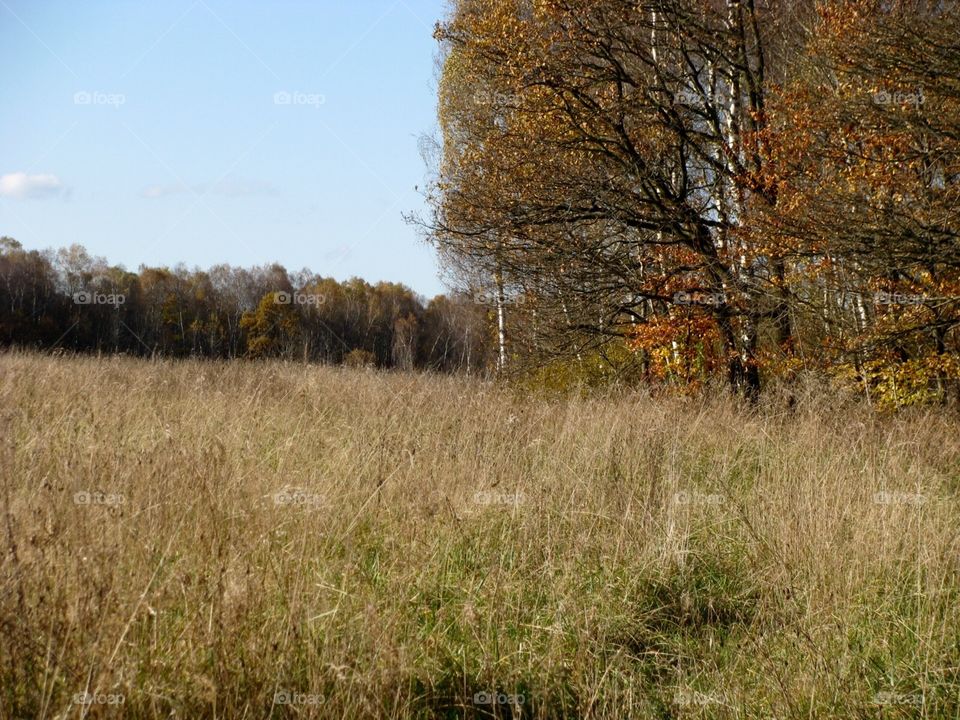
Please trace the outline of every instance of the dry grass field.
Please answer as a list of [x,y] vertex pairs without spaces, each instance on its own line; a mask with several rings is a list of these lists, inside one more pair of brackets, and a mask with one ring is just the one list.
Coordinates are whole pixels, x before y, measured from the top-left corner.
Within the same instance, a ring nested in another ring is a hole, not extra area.
[[783,402],[745,409],[727,398],[654,398],[631,392],[585,397],[532,397],[481,380],[270,363],[150,362],[119,358],[56,358],[17,353],[0,355],[0,462],[3,552],[0,573],[0,717],[261,718],[856,718],[960,718],[960,421],[939,409],[882,417],[856,402],[825,394],[803,393],[791,410]]

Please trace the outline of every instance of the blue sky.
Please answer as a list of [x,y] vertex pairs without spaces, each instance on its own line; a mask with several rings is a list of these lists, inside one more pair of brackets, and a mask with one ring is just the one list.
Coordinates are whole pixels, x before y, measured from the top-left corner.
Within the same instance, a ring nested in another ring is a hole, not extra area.
[[292,271],[305,267],[324,275],[402,282],[428,297],[442,291],[434,253],[400,217],[423,206],[415,185],[423,187],[426,170],[418,150],[418,136],[435,131],[435,42],[431,36],[433,23],[444,14],[444,0],[68,0],[0,0],[0,62],[4,67],[0,106],[0,232],[36,249],[80,243],[92,253],[124,266],[185,264],[204,268],[223,262],[243,266],[278,261]]

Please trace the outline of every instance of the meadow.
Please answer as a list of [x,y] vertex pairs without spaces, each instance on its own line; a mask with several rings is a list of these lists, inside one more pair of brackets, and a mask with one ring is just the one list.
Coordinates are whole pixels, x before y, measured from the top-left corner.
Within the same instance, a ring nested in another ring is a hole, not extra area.
[[0,568],[0,718],[266,718],[960,718],[960,421],[950,409],[928,408],[881,416],[859,400],[812,386],[795,389],[795,404],[773,395],[750,407],[721,392],[694,398],[659,396],[636,390],[546,396],[477,378],[326,367],[277,362],[153,361],[128,358],[57,357],[11,352],[0,355],[0,463],[3,553]]

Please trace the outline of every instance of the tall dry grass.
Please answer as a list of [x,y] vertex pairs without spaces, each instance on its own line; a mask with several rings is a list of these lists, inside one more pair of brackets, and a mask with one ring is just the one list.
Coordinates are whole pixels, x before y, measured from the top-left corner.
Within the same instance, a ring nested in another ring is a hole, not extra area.
[[656,399],[628,393],[602,398],[535,398],[470,379],[271,364],[75,359],[0,355],[0,464],[4,555],[0,575],[0,714],[4,717],[256,718],[279,717],[406,718],[410,717],[671,718],[957,717],[960,712],[959,422],[933,409],[882,419],[856,403],[811,393],[794,407],[741,408],[730,399]]

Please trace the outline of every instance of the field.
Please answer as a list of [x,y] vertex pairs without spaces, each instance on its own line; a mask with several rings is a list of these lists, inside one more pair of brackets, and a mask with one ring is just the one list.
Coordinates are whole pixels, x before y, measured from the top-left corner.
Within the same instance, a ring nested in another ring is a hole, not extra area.
[[795,406],[771,399],[752,409],[725,397],[653,398],[639,391],[564,397],[534,396],[477,379],[266,363],[63,358],[11,353],[0,355],[0,460],[3,553],[0,587],[0,717],[357,718],[850,718],[960,717],[960,421],[941,408],[881,417],[859,402],[817,391],[800,392]]

